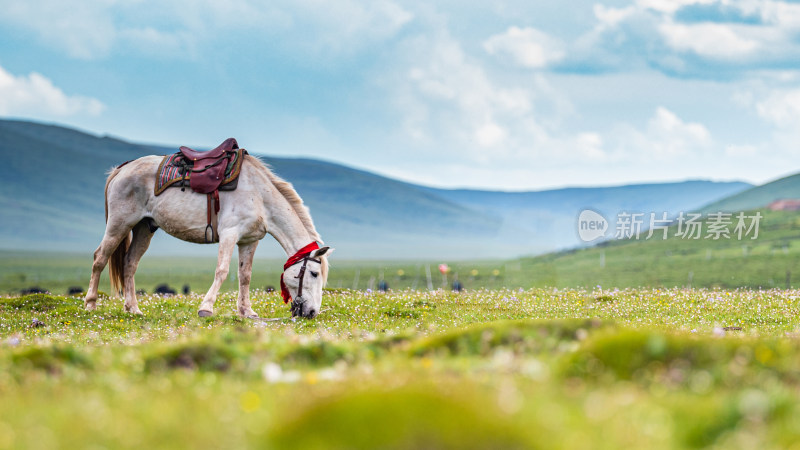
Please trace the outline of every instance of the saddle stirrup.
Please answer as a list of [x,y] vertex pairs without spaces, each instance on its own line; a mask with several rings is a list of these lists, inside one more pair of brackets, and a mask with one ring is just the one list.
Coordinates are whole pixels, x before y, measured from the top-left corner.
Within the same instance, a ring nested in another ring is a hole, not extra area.
[[[207,225],[204,232],[204,238],[206,243],[213,243],[219,241],[218,226],[218,215],[220,208],[220,203],[218,191],[217,189],[212,193],[207,193]],[[209,229],[211,232],[211,236],[209,239]]]

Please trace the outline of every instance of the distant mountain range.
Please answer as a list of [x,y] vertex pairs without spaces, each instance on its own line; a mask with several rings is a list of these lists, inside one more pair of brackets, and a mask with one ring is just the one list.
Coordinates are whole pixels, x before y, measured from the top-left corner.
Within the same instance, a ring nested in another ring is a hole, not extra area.
[[[318,160],[270,157],[259,153],[263,149],[248,149],[269,164],[278,175],[292,182],[309,207],[318,229],[326,242],[336,247],[339,258],[410,259],[446,259],[509,258],[579,245],[574,223],[581,209],[592,208],[610,217],[620,211],[667,212],[671,214],[695,209],[736,194],[745,195],[752,186],[741,182],[690,181],[673,183],[519,192],[439,189],[411,184],[337,164]],[[173,153],[178,148],[137,144],[105,136],[100,137],[60,126],[21,121],[0,120],[0,212],[0,249],[26,249],[92,252],[101,239],[103,231],[103,188],[107,171],[122,162],[145,155]],[[200,246],[183,243],[159,231],[150,252],[182,254],[214,254],[217,246]],[[284,257],[275,243],[260,252],[260,256]]]

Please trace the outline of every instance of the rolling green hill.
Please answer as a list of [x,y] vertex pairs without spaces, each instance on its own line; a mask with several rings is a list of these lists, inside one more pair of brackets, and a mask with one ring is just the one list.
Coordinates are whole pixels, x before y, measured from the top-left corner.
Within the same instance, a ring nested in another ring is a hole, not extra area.
[[[565,189],[535,192],[503,192],[437,189],[415,185],[333,163],[307,159],[269,157],[258,154],[277,174],[292,182],[311,209],[316,224],[326,242],[337,247],[339,258],[413,259],[424,258],[503,258],[544,252],[576,245],[575,221],[580,209],[587,207],[615,213],[620,210],[677,211],[690,209],[747,188],[746,183],[716,183],[707,181],[600,188]],[[107,171],[122,162],[150,154],[166,154],[175,151],[175,147],[134,144],[106,136],[100,137],[60,126],[13,120],[0,120],[0,187],[0,209],[4,212],[0,225],[0,249],[28,249],[91,252],[98,244],[103,232],[103,188]],[[158,232],[150,252],[175,254],[194,253],[214,255],[217,247],[186,244]],[[271,243],[273,249],[260,252],[267,256],[282,256],[276,244]],[[256,155],[260,149],[249,149]]]
[[[522,286],[588,287],[601,286],[605,288],[647,287],[679,287],[683,286],[732,288],[743,287],[753,288],[800,287],[800,212],[760,210],[761,218],[757,239],[751,239],[753,233],[739,240],[733,231],[736,219],[728,228],[732,237],[715,240],[707,237],[708,221],[703,222],[702,239],[684,239],[676,236],[677,224],[670,228],[666,241],[658,231],[649,239],[644,239],[647,233],[639,239],[612,240],[590,248],[577,249],[530,258],[524,258],[511,265],[514,269],[505,276],[515,279],[524,275],[529,281]],[[756,212],[748,212],[748,217]]]
[[800,198],[800,174],[795,174],[771,182],[760,186],[753,187],[731,196],[709,204],[702,208],[702,211],[708,212],[719,211],[743,211],[761,208],[776,200],[783,199],[793,199]]
[[[800,212],[767,210],[763,208],[774,200],[800,198],[800,173],[762,185],[749,188],[696,209],[704,216],[703,229],[707,230],[709,213],[731,212],[732,222],[728,229],[733,238],[716,240],[708,238],[707,232],[698,240],[675,237],[679,226],[673,225],[669,230],[667,239],[658,239],[660,231],[655,233],[656,238],[642,239],[610,240],[591,247],[577,248],[519,260],[507,266],[513,269],[505,275],[507,279],[523,286],[589,287],[598,286],[615,288],[636,287],[678,287],[682,286],[736,288],[740,287],[753,288],[800,287]],[[747,215],[762,214],[758,239],[738,239],[733,232],[738,211]],[[527,277],[527,283],[520,280]]]

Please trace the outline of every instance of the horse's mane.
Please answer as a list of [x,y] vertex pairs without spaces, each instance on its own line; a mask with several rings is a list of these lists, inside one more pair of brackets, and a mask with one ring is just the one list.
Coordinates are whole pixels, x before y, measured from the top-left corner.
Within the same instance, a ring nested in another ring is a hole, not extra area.
[[[302,199],[293,187],[291,183],[286,181],[273,173],[270,167],[259,158],[252,155],[247,155],[249,159],[266,174],[272,184],[287,201],[293,209],[311,237],[320,244],[324,243],[315,228],[308,208],[304,203]],[[329,267],[327,259],[324,255],[320,258],[321,262],[321,273],[324,284],[327,282]]]

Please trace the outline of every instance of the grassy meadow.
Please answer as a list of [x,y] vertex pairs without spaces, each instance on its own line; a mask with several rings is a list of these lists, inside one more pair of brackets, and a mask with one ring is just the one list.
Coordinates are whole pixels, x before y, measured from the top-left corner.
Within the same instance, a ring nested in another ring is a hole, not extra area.
[[255,308],[262,316],[284,320],[241,320],[234,316],[235,295],[227,292],[218,300],[218,316],[206,319],[195,316],[200,296],[145,296],[141,301],[144,317],[125,314],[118,298],[103,298],[96,313],[84,312],[80,298],[37,294],[0,300],[0,448],[167,448],[178,447],[221,448],[695,448],[787,448],[800,442],[799,412],[800,350],[797,345],[800,290],[625,289],[621,290],[549,289],[418,292],[405,290],[384,293],[344,290],[325,293],[323,313],[315,320],[291,320],[277,293],[254,292]]
[[800,212],[760,210],[761,218],[758,238],[754,240],[748,237],[738,240],[730,226],[731,237],[717,240],[706,238],[707,222],[703,223],[703,239],[682,239],[675,236],[677,226],[670,227],[667,239],[662,239],[663,233],[657,230],[649,240],[645,231],[640,239],[611,240],[601,245],[522,259],[513,265],[514,273],[525,274],[526,287],[592,287],[598,285],[605,287],[669,287],[742,288],[763,289],[800,287]]
[[[86,287],[92,255],[0,252],[0,407],[0,449],[15,448],[628,448],[800,448],[800,325],[800,292],[792,274],[800,277],[796,231],[800,218],[796,213],[766,213],[758,241],[669,240],[616,241],[593,248],[507,261],[334,261],[320,316],[313,320],[292,320],[278,293],[264,289],[277,284],[283,261],[257,260],[252,283],[253,307],[263,319],[245,321],[235,316],[235,266],[223,288],[212,318],[197,318],[196,310],[213,277],[214,259],[145,257],[137,274],[137,287],[150,292],[156,284],[191,285],[192,294],[167,297],[149,294],[139,297],[144,316],[124,314],[121,299],[103,295],[95,312],[84,312],[80,296],[63,295],[70,286]],[[19,295],[20,289],[39,286],[54,294]],[[457,275],[465,290],[457,294],[446,289]],[[443,262],[452,269],[445,279],[436,268]],[[390,292],[377,292],[378,281],[387,280]],[[100,290],[110,291],[106,277]]]

